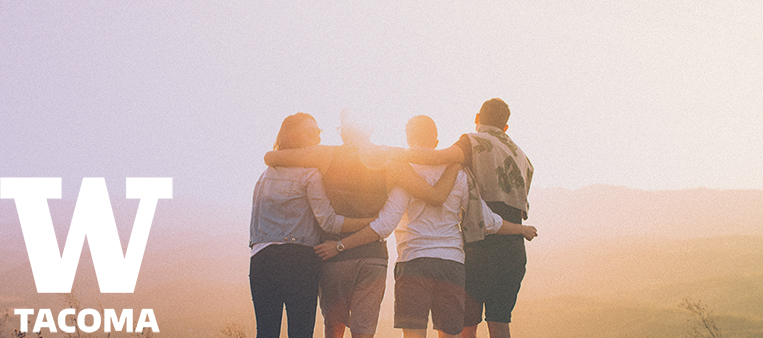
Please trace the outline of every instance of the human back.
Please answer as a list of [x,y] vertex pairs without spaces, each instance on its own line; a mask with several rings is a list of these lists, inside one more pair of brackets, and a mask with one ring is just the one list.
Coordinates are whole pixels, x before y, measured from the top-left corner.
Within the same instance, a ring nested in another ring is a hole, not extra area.
[[[464,259],[462,235],[458,226],[461,220],[461,211],[469,199],[466,174],[459,170],[454,186],[441,206],[433,206],[417,198],[410,198],[407,209],[395,231],[398,255],[398,262],[410,261],[417,258],[428,257],[446,259],[463,263]],[[438,143],[437,127],[434,121],[426,115],[419,115],[411,118],[406,125],[406,132],[407,142],[410,148],[434,149]],[[429,184],[434,184],[446,169],[447,165],[414,165],[412,169]]]
[[[477,127],[477,133],[465,134],[452,146],[441,150],[419,149],[409,149],[398,153],[395,158],[412,163],[427,164],[460,163],[474,174],[474,185],[491,211],[503,218],[504,224],[497,233],[483,236],[481,232],[464,231],[468,244],[465,245],[466,287],[468,297],[462,337],[475,337],[477,326],[483,319],[487,321],[491,337],[510,337],[509,322],[526,268],[526,255],[524,239],[530,240],[538,235],[535,228],[521,225],[523,219],[527,219],[528,210],[527,197],[534,170],[526,156],[506,134],[508,119],[511,113],[507,104],[501,99],[495,98],[484,102],[474,121]],[[479,213],[467,213],[469,222],[465,222],[465,230],[475,224],[479,224]]]
[[[481,195],[491,210],[507,221],[520,224],[527,216],[529,206],[527,198],[534,169],[524,153],[505,133],[508,128],[507,122],[511,113],[508,106],[503,100],[495,98],[484,102],[475,120],[477,132],[463,136],[457,143],[464,153],[464,164],[472,170]],[[491,337],[510,337],[509,323],[526,270],[527,259],[523,237],[518,235],[494,235],[485,235],[485,240],[470,243],[465,247],[466,261],[466,291],[470,300],[466,303],[465,328],[462,336],[466,338],[475,337],[477,325],[483,320],[483,310]]]
[[468,134],[470,150],[465,151],[470,153],[471,161],[467,159],[466,163],[471,169],[480,188],[480,193],[484,200],[491,202],[502,202],[511,207],[521,210],[526,217],[528,209],[527,198],[534,169],[524,153],[505,132],[510,112],[507,104],[499,99],[491,99],[484,103],[477,117],[477,132]]
[[373,217],[380,211],[387,197],[386,175],[384,169],[373,169],[364,164],[361,158],[360,149],[352,145],[342,145],[334,148],[331,162],[323,177],[324,185],[328,196],[337,213],[350,217]]
[[[286,307],[289,337],[311,337],[314,329],[321,264],[312,247],[319,242],[322,230],[338,232],[342,228],[345,218],[335,214],[322,190],[321,177],[317,169],[276,167],[267,168],[256,183],[253,196],[249,246],[251,250],[249,269],[250,287],[256,320],[258,337],[279,337],[283,311]],[[309,114],[297,113],[284,119],[274,149],[287,149],[300,148],[316,144],[320,141],[319,130],[314,119]]]
[[282,242],[286,239],[299,238],[299,244],[311,246],[319,244],[322,231],[307,198],[308,193],[307,188],[308,184],[320,180],[320,175],[316,169],[308,168],[268,167],[261,175],[255,187],[252,211],[253,216],[250,232],[250,246],[258,243],[277,242]]
[[[463,250],[463,239],[458,225],[460,221],[460,212],[465,198],[468,198],[468,192],[465,173],[460,172],[457,177],[451,193],[441,206],[432,206],[419,199],[412,198],[407,206],[407,210],[394,232],[397,245],[398,261],[407,261],[421,257],[434,257],[463,262],[464,257]],[[413,165],[414,170],[427,181],[437,181],[448,165],[427,166],[423,165]]]
[[[466,175],[463,171],[459,171],[455,184],[448,197],[441,206],[432,206],[418,199],[409,197],[405,212],[394,231],[397,244],[398,258],[395,267],[395,309],[394,326],[403,330],[403,337],[424,337],[428,324],[428,318],[431,311],[432,326],[440,337],[456,337],[462,332],[464,313],[464,290],[465,278],[463,242],[459,227],[461,211],[466,205],[469,198]],[[410,119],[405,127],[409,147],[434,149],[437,144],[437,130],[434,121],[427,116],[419,115]],[[413,165],[413,169],[430,184],[437,180],[446,169],[445,165],[426,166],[422,165]]]
[[511,207],[521,210],[526,214],[528,210],[527,198],[533,172],[533,168],[523,151],[499,128],[487,125],[480,125],[477,132],[468,134],[471,145],[472,153],[471,169],[480,188],[480,193],[483,199],[490,202],[501,202]]
[[[311,182],[318,182],[322,178],[316,169],[305,168],[267,167],[256,183],[253,195],[252,214],[250,225],[250,247],[260,243],[282,242],[286,239],[299,239],[299,244],[314,246],[320,240],[321,230],[314,211],[311,207],[308,195],[308,187]],[[297,113],[284,119],[273,149],[291,149],[302,148],[316,144],[320,139],[317,132],[317,124],[312,116],[302,113]],[[334,222],[338,220],[335,216],[327,217],[320,209],[328,206],[315,206],[323,222]],[[323,187],[310,187],[318,190]]]

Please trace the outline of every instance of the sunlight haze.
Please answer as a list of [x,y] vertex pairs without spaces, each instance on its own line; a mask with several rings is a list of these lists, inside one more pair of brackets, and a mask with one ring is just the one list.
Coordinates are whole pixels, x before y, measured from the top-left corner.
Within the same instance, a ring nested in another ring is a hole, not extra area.
[[[511,108],[508,133],[534,165],[528,223],[538,227],[539,237],[527,245],[528,272],[520,293],[515,327],[519,337],[678,337],[690,332],[686,312],[676,306],[685,296],[704,301],[717,311],[726,337],[763,337],[763,274],[760,265],[763,255],[763,10],[762,1],[307,1],[298,3],[278,1],[0,1],[0,177],[62,177],[62,200],[48,200],[59,244],[62,248],[83,177],[105,177],[123,245],[127,244],[138,201],[125,199],[125,177],[172,177],[174,198],[159,201],[135,294],[100,298],[119,307],[155,307],[166,337],[214,336],[229,320],[245,325],[251,337],[255,327],[248,281],[248,236],[253,190],[284,117],[301,111],[315,116],[325,145],[341,144],[337,129],[343,108],[365,114],[376,144],[405,147],[405,123],[415,115],[428,115],[437,123],[440,149],[451,146],[461,135],[475,130],[474,118],[484,100],[501,97]],[[0,337],[10,333],[12,325],[1,325],[5,309],[58,307],[60,296],[36,294],[14,200],[0,199]],[[98,296],[89,250],[84,248],[77,280],[87,304]],[[401,333],[393,328],[390,274],[378,337]]]
[[223,200],[245,198],[263,165],[262,154],[271,149],[282,118],[299,111],[314,114],[324,132],[324,144],[338,144],[338,114],[345,107],[368,107],[378,116],[374,142],[405,146],[403,128],[408,118],[422,113],[433,117],[440,131],[440,148],[453,144],[460,134],[474,130],[473,118],[483,101],[496,96],[506,100],[512,111],[509,134],[524,149],[536,168],[534,186],[575,188],[601,183],[655,190],[693,187],[763,189],[759,155],[763,152],[763,46],[762,6],[756,2],[504,3],[476,4],[469,2],[303,3],[298,6],[269,2],[64,3],[30,2],[3,4],[0,19],[0,107],[3,118],[0,168],[4,176],[107,176],[176,176],[177,192]]

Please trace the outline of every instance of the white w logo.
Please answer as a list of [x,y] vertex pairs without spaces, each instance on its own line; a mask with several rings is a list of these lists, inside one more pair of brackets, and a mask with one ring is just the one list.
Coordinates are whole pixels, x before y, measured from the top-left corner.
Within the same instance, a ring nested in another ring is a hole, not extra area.
[[84,242],[87,237],[98,282],[102,293],[133,293],[137,280],[158,199],[172,199],[172,178],[126,178],[126,198],[140,200],[129,243],[124,256],[104,178],[83,178],[64,249],[61,255],[54,230],[47,199],[61,199],[61,178],[0,178],[0,198],[15,200],[20,222],[38,293],[70,293]]

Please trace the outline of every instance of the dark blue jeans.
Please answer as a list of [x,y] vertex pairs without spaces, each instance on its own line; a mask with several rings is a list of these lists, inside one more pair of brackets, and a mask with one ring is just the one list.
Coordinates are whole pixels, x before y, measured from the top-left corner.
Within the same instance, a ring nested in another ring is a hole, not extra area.
[[250,259],[250,285],[255,312],[258,338],[276,338],[280,336],[281,323],[284,304],[286,307],[288,330],[288,337],[293,338],[300,338],[313,337],[316,313],[318,291],[321,263],[319,258],[314,252],[312,247],[296,244],[285,244],[281,245],[271,245],[260,251]]

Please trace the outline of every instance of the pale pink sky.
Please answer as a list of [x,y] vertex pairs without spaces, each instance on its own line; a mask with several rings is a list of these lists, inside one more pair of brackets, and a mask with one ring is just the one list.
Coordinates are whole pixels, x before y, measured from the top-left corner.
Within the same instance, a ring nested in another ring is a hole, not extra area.
[[452,144],[461,133],[473,131],[473,117],[483,100],[501,96],[513,109],[509,132],[537,167],[533,186],[574,188],[600,183],[652,190],[694,188],[763,189],[763,60],[763,3],[747,1],[535,2],[476,3],[468,2],[306,2],[298,5],[259,1],[63,2],[37,1],[1,1],[0,12],[0,176],[64,176],[64,197],[75,197],[82,177],[103,176],[118,193],[126,176],[174,176],[176,196],[203,196],[213,200],[242,202],[243,211],[263,165],[261,157],[271,147],[282,118],[299,110],[316,115],[328,144],[340,142],[334,131],[342,107],[359,107],[377,115],[376,142],[403,145],[403,127],[409,116],[430,114],[439,125],[443,147]]
[[[541,261],[548,248],[557,244],[580,245],[565,234],[641,234],[634,224],[606,220],[585,229],[575,221],[596,212],[598,205],[572,216],[561,213],[580,210],[577,204],[555,206],[551,187],[575,189],[595,184],[609,184],[649,190],[700,188],[763,189],[763,1],[378,1],[306,1],[296,4],[285,1],[94,1],[0,0],[0,177],[63,177],[62,201],[49,201],[61,249],[83,177],[105,177],[125,248],[138,201],[125,200],[125,177],[173,177],[173,199],[159,201],[145,260],[157,259],[156,253],[183,247],[206,248],[209,243],[226,246],[220,252],[235,252],[246,259],[252,190],[264,166],[262,155],[271,148],[283,117],[301,111],[313,114],[324,131],[324,143],[337,145],[339,112],[346,107],[374,114],[375,142],[403,146],[406,119],[419,114],[431,115],[440,127],[440,145],[447,146],[474,129],[473,118],[484,100],[501,97],[512,107],[509,133],[535,165],[530,223],[539,227],[542,236],[527,247],[529,254]],[[0,199],[0,250],[15,250],[23,254],[1,256],[0,271],[27,264],[14,200]],[[755,218],[724,203],[707,221],[722,219],[724,232],[740,230],[737,217],[723,217],[723,212]],[[674,218],[668,193],[647,200],[667,204],[655,214],[659,225]],[[709,236],[700,229],[675,227],[665,232],[694,236]],[[245,284],[247,264],[226,272]],[[15,288],[0,284],[0,294],[18,300]],[[541,274],[529,274],[523,288],[531,289]],[[609,193],[605,200],[617,202],[619,194]],[[200,235],[211,242],[195,246]],[[210,273],[220,269],[193,265]],[[581,196],[599,189],[580,189]]]

